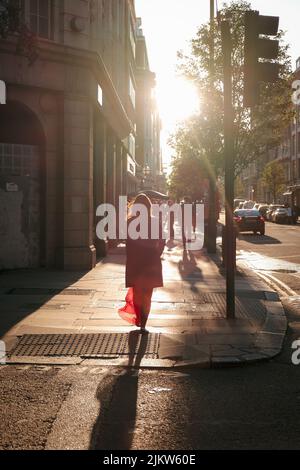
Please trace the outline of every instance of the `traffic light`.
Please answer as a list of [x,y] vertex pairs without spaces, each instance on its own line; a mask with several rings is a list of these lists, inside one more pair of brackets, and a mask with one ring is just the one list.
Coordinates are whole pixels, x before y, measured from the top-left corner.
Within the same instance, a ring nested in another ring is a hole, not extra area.
[[244,107],[251,107],[259,103],[259,88],[260,82],[265,82],[274,83],[278,79],[280,66],[278,63],[262,61],[265,60],[278,59],[279,49],[279,41],[259,36],[264,35],[274,36],[277,34],[279,25],[279,17],[267,16],[259,15],[259,12],[250,10],[245,13],[245,51],[244,74]]

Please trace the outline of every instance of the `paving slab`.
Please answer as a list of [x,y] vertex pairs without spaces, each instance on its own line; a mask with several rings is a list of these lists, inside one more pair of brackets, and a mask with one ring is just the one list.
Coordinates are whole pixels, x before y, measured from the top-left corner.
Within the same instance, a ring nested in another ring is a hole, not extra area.
[[[224,367],[240,365],[269,359],[277,355],[281,350],[287,326],[284,311],[277,293],[272,291],[253,271],[243,268],[236,280],[236,320],[226,320],[225,283],[218,256],[209,257],[205,251],[182,254],[182,247],[178,245],[165,252],[163,258],[164,288],[155,290],[148,324],[150,332],[159,334],[159,345],[156,357],[150,358],[144,357],[140,360],[139,367],[179,368],[184,367]],[[34,270],[7,272],[0,277],[0,299],[2,310],[0,317],[0,329],[3,338],[10,347],[27,334],[102,334],[109,333],[118,335],[133,332],[135,328],[127,325],[117,314],[117,308],[124,304],[126,289],[124,285],[125,267],[125,255],[122,247],[102,259],[91,272],[66,272],[50,270]],[[61,358],[57,357],[32,357],[13,356],[9,361],[48,364],[62,361],[80,363],[92,360],[84,357]],[[93,358],[95,365],[132,366],[132,357],[117,357]]]

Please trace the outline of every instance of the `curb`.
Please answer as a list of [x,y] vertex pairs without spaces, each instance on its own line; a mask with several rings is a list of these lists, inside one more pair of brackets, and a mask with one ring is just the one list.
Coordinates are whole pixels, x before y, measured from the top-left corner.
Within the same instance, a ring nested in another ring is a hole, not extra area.
[[[239,356],[222,355],[202,354],[201,361],[195,357],[192,359],[185,358],[180,359],[176,358],[160,359],[143,359],[137,368],[146,369],[173,369],[196,368],[206,369],[210,368],[235,367],[269,360],[280,354],[287,329],[287,320],[281,302],[273,300],[266,300],[267,314],[263,327],[255,336],[254,346],[242,348],[237,346],[236,348],[239,352]],[[12,357],[7,360],[7,365],[22,364],[58,365],[103,366],[109,366],[125,368],[133,366],[128,366],[128,359],[120,358],[92,359],[80,357],[24,357]],[[11,346],[15,343],[16,338],[10,338],[9,342]],[[224,349],[229,346],[224,344]]]
[[[230,343],[232,336],[240,334],[237,326],[237,333],[233,331],[227,343],[217,344],[207,342],[204,348],[204,343],[186,344],[182,341],[180,354],[175,349],[169,357],[150,359],[145,358],[135,367],[142,369],[175,369],[198,368],[204,369],[212,368],[235,367],[269,360],[279,355],[282,349],[288,325],[284,310],[277,292],[264,291],[262,286],[265,298],[266,318],[259,332],[253,333],[253,343],[245,346],[235,340],[232,346]],[[132,366],[128,364],[128,357],[116,357],[87,358],[78,356],[68,357],[30,356],[12,356],[6,361],[7,365],[22,364],[52,365],[105,366],[127,368]],[[259,275],[249,268],[239,265],[245,277],[259,278]],[[8,336],[3,339],[7,341],[7,352],[12,351],[18,336]],[[265,279],[263,283],[267,286]]]

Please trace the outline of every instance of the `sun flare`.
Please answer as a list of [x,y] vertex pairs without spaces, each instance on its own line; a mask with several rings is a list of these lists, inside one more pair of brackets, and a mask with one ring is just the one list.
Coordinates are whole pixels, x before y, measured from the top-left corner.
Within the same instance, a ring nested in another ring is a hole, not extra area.
[[158,83],[157,94],[157,101],[164,128],[173,128],[176,122],[184,120],[199,110],[199,101],[196,88],[193,83],[182,78],[175,78],[171,81]]

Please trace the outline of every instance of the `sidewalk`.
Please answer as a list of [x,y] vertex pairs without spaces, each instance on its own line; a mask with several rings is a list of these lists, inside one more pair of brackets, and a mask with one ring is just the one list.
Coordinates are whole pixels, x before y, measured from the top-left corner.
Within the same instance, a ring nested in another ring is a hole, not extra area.
[[8,363],[87,364],[125,366],[135,364],[144,367],[179,367],[188,366],[211,367],[235,365],[269,359],[280,353],[286,329],[286,320],[282,306],[277,295],[250,270],[239,272],[236,279],[236,319],[228,321],[225,314],[225,280],[220,271],[218,256],[209,257],[205,251],[184,253],[179,245],[168,245],[163,255],[164,288],[155,290],[151,312],[148,324],[150,335],[141,338],[133,328],[121,320],[117,313],[117,307],[123,304],[126,292],[124,287],[125,257],[125,247],[116,248],[89,273],[40,270],[6,272],[0,274],[0,292],[1,300],[0,333],[6,344],[8,355]]

